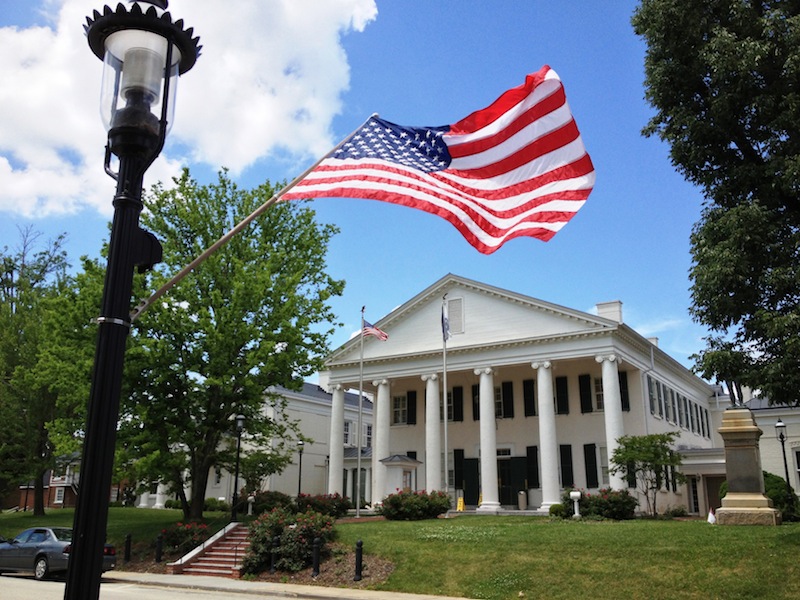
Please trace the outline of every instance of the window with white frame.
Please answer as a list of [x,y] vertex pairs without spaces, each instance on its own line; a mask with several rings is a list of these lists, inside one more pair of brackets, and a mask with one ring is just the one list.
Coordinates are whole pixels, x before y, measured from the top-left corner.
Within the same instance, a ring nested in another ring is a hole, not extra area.
[[343,440],[344,445],[355,445],[355,440],[351,438],[353,438],[352,426],[352,422],[346,420],[344,421]]
[[[453,404],[453,399],[452,390],[449,390],[446,395],[447,401],[447,413],[448,421],[454,421]],[[440,420],[444,421],[445,417],[444,412],[444,406],[440,399]]]
[[57,487],[55,491],[55,494],[54,503],[61,504],[64,502],[65,488],[61,487]]
[[364,424],[364,441],[365,439],[364,447],[368,448],[372,448],[372,442],[373,428],[372,424]]
[[604,397],[602,379],[601,377],[594,377],[594,411],[604,411]]
[[601,482],[602,486],[609,486],[609,469],[608,452],[606,446],[599,446],[600,463],[601,477]]
[[447,314],[450,334],[452,335],[464,333],[464,298],[448,298],[446,302],[447,306]]
[[394,396],[392,403],[393,410],[392,415],[392,425],[407,424],[408,416],[408,404],[406,395]]

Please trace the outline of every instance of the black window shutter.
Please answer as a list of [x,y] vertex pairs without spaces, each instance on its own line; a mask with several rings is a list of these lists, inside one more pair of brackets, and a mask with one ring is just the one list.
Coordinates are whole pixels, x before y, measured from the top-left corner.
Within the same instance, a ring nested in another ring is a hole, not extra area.
[[536,416],[535,403],[535,379],[527,379],[523,381],[523,390],[524,414],[526,417],[531,416]]
[[472,396],[473,416],[473,420],[479,420],[479,408],[480,404],[479,399],[479,386],[476,384],[472,384]]
[[586,475],[586,484],[588,488],[593,488],[598,487],[598,480],[597,457],[595,444],[584,444],[584,452]]
[[513,382],[508,381],[506,382],[502,382],[501,386],[502,394],[503,416],[505,418],[513,418],[514,416]]
[[464,420],[463,417],[463,386],[455,386],[452,391],[453,406],[452,407],[452,415],[453,421],[459,422]]
[[464,469],[464,458],[465,454],[463,449],[453,449],[454,461],[454,473],[455,489],[463,489]]
[[568,382],[566,375],[555,378],[556,396],[556,414],[569,414]]
[[[631,462],[627,464],[627,483],[629,488],[636,488],[636,480],[635,463]],[[611,457],[608,458],[611,459]]]
[[630,412],[630,402],[628,386],[627,372],[623,371],[618,372],[619,378],[619,382],[621,401],[622,410],[625,411]]
[[528,488],[540,488],[538,457],[538,446],[527,446],[527,472]]
[[415,425],[417,422],[417,391],[407,391],[407,424],[411,425]]
[[562,487],[567,488],[574,486],[574,480],[572,458],[572,449],[571,445],[560,445],[560,455],[561,469]]
[[587,374],[579,375],[579,387],[580,399],[581,413],[589,413],[593,412],[592,399],[591,376]]

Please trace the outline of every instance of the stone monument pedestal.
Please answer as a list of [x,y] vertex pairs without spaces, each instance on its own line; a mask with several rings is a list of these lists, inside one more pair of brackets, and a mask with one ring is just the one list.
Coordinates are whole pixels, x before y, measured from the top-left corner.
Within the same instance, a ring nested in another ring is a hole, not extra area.
[[746,408],[732,408],[725,411],[719,432],[725,443],[726,473],[729,493],[722,499],[722,506],[716,512],[716,523],[722,525],[781,525],[781,513],[772,507],[772,501],[765,496],[758,441],[763,432],[757,426],[750,410]]

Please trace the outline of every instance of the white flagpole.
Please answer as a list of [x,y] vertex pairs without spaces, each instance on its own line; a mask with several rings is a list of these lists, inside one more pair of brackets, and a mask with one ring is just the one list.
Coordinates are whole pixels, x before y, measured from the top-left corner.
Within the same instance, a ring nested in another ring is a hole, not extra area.
[[360,126],[342,140],[327,154],[318,160],[301,174],[294,179],[214,243],[157,290],[148,299],[143,299],[131,313],[130,318],[131,322],[135,321],[151,304],[167,292],[220,248],[226,244],[246,227],[255,219],[276,203],[281,197],[299,183],[324,160],[333,154],[340,148],[373,117],[378,117],[374,114]]
[[449,456],[448,433],[449,415],[448,392],[447,363],[447,339],[449,336],[449,315],[447,315],[446,303],[447,293],[442,297],[442,322],[443,344],[443,382],[444,392],[443,396],[444,406],[444,468],[445,492],[449,495]]
[[361,314],[361,325],[359,333],[360,337],[360,352],[359,375],[359,386],[357,438],[357,463],[356,486],[356,518],[360,518],[361,490],[361,465],[362,443],[362,436],[363,384],[364,336],[364,315],[365,307],[362,305]]

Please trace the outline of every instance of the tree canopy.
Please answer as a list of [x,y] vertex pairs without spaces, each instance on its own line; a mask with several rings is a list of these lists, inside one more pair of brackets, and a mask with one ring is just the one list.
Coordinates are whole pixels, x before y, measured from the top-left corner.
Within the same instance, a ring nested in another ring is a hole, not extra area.
[[687,180],[700,187],[705,197],[703,212],[691,235],[693,317],[711,330],[706,349],[695,358],[703,376],[724,381],[736,400],[741,385],[760,390],[773,402],[800,404],[800,253],[800,0],[642,0],[632,19],[635,31],[647,44],[645,63],[645,95],[656,111],[643,133],[658,136],[669,144],[671,161]]
[[[260,455],[259,462],[279,471],[291,458],[282,441],[297,437],[296,426],[285,418],[281,397],[268,392],[273,385],[295,388],[320,368],[336,323],[328,301],[341,293],[344,284],[325,273],[327,244],[337,228],[315,222],[314,212],[302,203],[278,203],[178,284],[167,296],[149,308],[135,325],[127,358],[133,379],[123,408],[121,444],[142,480],[170,482],[183,501],[187,517],[201,517],[210,468],[233,464],[236,435],[232,421],[238,413],[246,417],[242,448],[252,446],[271,454],[270,460]],[[161,240],[165,258],[150,277],[150,287],[155,289],[270,197],[274,191],[268,182],[252,190],[239,189],[223,170],[214,184],[200,185],[185,171],[169,190],[159,183],[146,197],[142,224]],[[186,483],[192,488],[190,504],[181,493]]]

